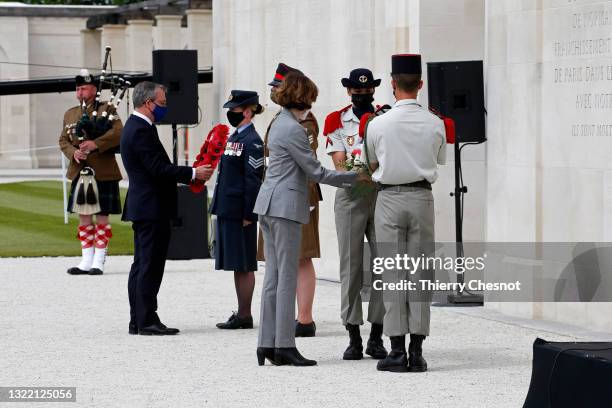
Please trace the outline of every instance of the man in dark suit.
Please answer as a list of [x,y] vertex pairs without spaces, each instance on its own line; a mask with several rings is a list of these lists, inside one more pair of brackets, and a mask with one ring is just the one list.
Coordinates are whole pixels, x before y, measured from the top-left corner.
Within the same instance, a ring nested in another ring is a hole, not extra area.
[[164,86],[150,82],[141,82],[134,88],[133,99],[135,110],[125,123],[121,138],[121,155],[129,180],[129,187],[124,208],[123,221],[132,221],[134,233],[134,259],[129,276],[128,285],[130,308],[129,334],[146,335],[173,335],[179,333],[178,329],[169,328],[162,323],[157,314],[157,296],[163,275],[171,231],[170,219],[175,216],[177,208],[177,183],[188,184],[192,179],[208,180],[213,172],[209,165],[196,168],[173,165],[170,160],[159,138],[154,122],[158,122],[166,112],[166,99]]

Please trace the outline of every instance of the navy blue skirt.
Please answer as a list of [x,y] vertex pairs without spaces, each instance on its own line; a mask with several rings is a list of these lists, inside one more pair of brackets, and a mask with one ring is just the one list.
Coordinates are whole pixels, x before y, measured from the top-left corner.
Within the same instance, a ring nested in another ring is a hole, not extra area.
[[238,272],[248,272],[257,270],[257,262],[256,258],[257,250],[257,222],[253,222],[249,226],[243,227],[242,220],[238,220],[222,218],[217,218],[217,226],[215,236],[215,269]]

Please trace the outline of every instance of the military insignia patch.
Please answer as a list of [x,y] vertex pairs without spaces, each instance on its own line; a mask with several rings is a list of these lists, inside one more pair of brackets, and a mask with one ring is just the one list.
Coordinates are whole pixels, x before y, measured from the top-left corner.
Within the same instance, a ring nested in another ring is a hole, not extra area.
[[367,77],[365,75],[361,75],[359,78],[359,82],[364,83],[368,82],[367,81]]
[[264,162],[264,157],[256,158],[252,156],[249,156],[248,161],[249,164],[252,168],[257,169],[263,166]]
[[355,139],[354,136],[348,136],[347,139],[347,144],[352,147],[354,143]]

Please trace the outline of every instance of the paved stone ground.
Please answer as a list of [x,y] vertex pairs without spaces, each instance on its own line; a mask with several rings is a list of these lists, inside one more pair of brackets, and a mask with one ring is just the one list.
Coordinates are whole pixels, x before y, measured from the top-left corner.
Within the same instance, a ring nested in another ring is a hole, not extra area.
[[[531,346],[537,335],[552,340],[595,340],[599,335],[564,326],[512,319],[478,308],[433,308],[432,335],[425,343],[425,354],[431,370],[423,374],[394,374],[377,372],[372,359],[353,362],[342,361],[341,356],[347,342],[346,333],[339,322],[339,284],[323,281],[318,284],[314,315],[319,329],[316,338],[298,339],[298,346],[305,356],[317,359],[320,365],[308,368],[257,366],[255,354],[257,330],[231,332],[215,329],[215,323],[226,319],[235,307],[232,275],[224,272],[215,272],[210,260],[168,262],[159,300],[162,321],[183,331],[176,337],[128,336],[127,271],[132,260],[128,257],[110,257],[105,276],[68,276],[64,270],[75,263],[75,258],[0,259],[0,386],[77,386],[77,403],[56,404],[52,406],[115,407],[381,407],[517,407],[522,405],[528,388],[531,372]],[[257,322],[260,288],[263,275],[260,271],[257,276],[254,316]]]

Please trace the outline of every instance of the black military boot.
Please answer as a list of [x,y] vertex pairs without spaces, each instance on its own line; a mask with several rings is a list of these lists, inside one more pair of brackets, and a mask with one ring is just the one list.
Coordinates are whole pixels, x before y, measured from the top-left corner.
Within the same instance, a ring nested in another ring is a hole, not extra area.
[[405,336],[394,336],[390,337],[392,349],[385,359],[379,361],[377,365],[377,370],[381,371],[400,372],[408,372],[408,363],[405,345]]
[[422,335],[414,334],[410,334],[410,342],[408,351],[409,353],[409,364],[408,371],[413,372],[423,372],[427,371],[427,364],[425,360],[422,355],[422,344],[426,336]]
[[363,350],[362,339],[360,335],[359,329],[359,325],[346,324],[346,329],[349,333],[350,340],[349,345],[345,351],[343,355],[343,360],[359,360],[363,358]]
[[386,349],[385,349],[382,337],[383,325],[381,324],[372,323],[370,335],[365,353],[375,359],[384,359],[388,354]]

